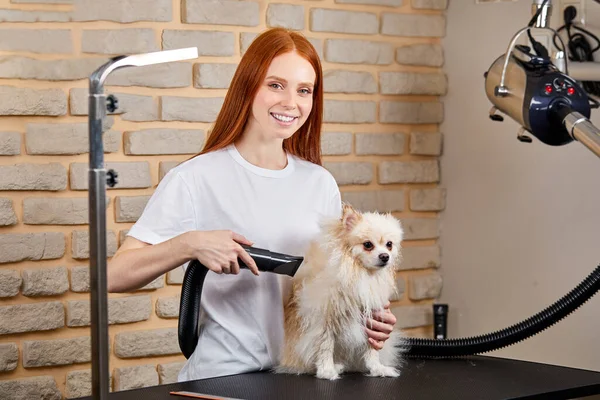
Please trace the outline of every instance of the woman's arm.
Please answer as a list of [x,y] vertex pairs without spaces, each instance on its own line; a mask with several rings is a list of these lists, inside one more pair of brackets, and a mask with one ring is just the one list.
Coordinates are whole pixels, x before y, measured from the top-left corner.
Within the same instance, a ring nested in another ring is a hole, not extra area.
[[190,231],[158,244],[152,245],[128,236],[124,242],[109,262],[107,268],[107,286],[108,292],[127,292],[144,286],[163,274],[193,259],[197,259],[210,270],[217,273],[239,273],[238,257],[244,262],[255,275],[259,275],[258,270],[254,261],[239,243],[251,245],[251,242],[242,236],[230,231]]

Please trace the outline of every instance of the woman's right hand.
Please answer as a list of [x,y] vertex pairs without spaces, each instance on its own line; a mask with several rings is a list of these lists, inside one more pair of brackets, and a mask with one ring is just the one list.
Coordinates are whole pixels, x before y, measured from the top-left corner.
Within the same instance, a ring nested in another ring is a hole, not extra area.
[[250,246],[254,243],[247,239],[243,236],[234,232],[226,230],[219,231],[190,231],[180,236],[184,248],[190,259],[197,259],[206,267],[210,270],[218,274],[238,274],[240,270],[238,262],[238,258],[242,260],[254,274],[258,276],[259,272],[255,262],[252,258],[241,245],[242,244]]

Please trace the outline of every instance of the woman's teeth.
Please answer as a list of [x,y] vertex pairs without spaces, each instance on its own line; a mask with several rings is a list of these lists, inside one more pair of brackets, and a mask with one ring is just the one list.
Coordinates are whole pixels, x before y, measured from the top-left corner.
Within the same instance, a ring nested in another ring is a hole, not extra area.
[[272,116],[278,120],[284,122],[289,122],[293,121],[296,117],[290,117],[278,114],[272,113],[271,114]]

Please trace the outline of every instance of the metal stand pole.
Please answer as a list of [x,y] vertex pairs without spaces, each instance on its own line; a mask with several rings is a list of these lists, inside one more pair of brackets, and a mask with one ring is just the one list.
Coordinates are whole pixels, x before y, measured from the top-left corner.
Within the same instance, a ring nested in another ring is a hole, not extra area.
[[109,360],[107,278],[106,209],[106,185],[114,186],[117,182],[114,171],[106,171],[103,159],[104,153],[102,135],[103,122],[108,108],[112,112],[119,106],[114,96],[104,95],[104,83],[109,74],[118,68],[140,66],[198,58],[198,52],[196,47],[128,56],[121,56],[113,58],[95,71],[89,78],[89,169],[88,173],[89,185],[88,191],[89,217],[90,262],[91,312],[92,370],[92,399],[108,399],[109,387]]

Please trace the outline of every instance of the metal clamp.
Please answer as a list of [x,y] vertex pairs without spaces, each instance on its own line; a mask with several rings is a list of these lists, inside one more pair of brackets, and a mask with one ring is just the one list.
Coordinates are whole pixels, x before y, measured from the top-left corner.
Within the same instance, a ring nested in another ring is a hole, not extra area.
[[[547,27],[539,27],[541,28],[532,27],[526,26],[528,27],[523,28],[516,33],[511,40],[507,51],[505,56],[501,78],[500,84],[496,86],[494,92],[496,96],[504,97],[511,93],[509,89],[506,85],[506,73],[508,66],[510,58],[511,57],[517,42],[518,38],[525,32],[530,29],[535,29],[548,30],[554,33],[559,39],[562,45],[563,49],[566,49],[564,42],[558,33],[558,32],[551,28]],[[568,74],[568,69],[567,60],[565,57],[565,74],[569,75]]]

